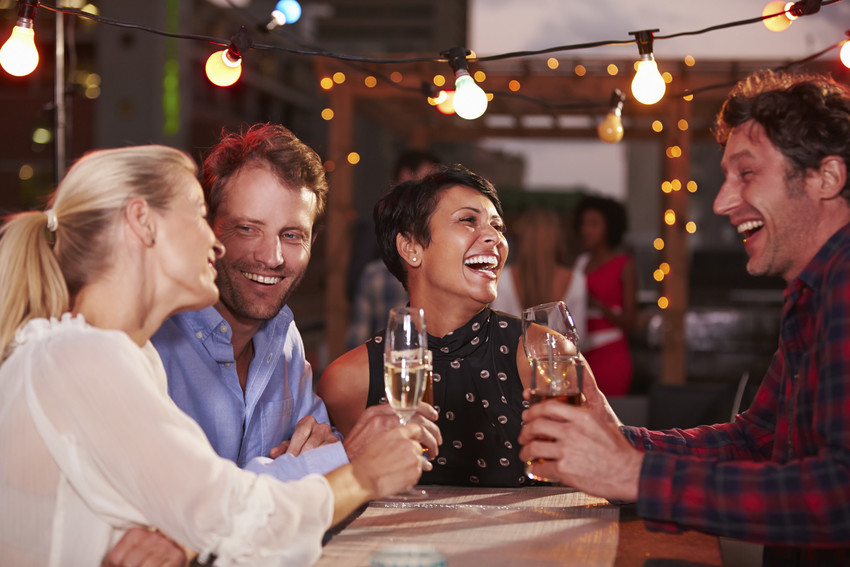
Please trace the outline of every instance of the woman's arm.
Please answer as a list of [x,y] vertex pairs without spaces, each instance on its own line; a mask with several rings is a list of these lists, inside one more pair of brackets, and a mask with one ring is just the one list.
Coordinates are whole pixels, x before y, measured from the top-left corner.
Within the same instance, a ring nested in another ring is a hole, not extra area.
[[423,463],[421,448],[417,440],[421,434],[419,425],[409,424],[403,427],[396,427],[386,431],[366,446],[365,450],[349,464],[327,473],[326,477],[334,494],[334,504],[332,524],[338,523],[357,509],[360,505],[373,499],[387,496],[408,490],[419,480]]
[[323,373],[317,387],[317,394],[324,402],[327,408],[330,419],[334,425],[344,436],[348,436],[361,414],[365,411],[368,397],[369,385],[369,369],[367,348],[364,344],[346,353],[331,363]]

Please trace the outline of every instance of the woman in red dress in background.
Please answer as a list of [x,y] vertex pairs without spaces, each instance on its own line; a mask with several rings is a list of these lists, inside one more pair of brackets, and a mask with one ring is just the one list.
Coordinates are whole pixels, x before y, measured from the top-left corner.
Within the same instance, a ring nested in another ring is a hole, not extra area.
[[583,270],[586,274],[588,293],[587,336],[581,338],[581,349],[592,369],[599,387],[606,396],[619,396],[628,394],[632,379],[633,369],[629,348],[628,337],[635,323],[637,311],[637,281],[634,260],[619,248],[627,228],[627,217],[623,205],[611,199],[590,195],[581,200],[576,209],[577,228],[585,251],[576,262],[575,270]]

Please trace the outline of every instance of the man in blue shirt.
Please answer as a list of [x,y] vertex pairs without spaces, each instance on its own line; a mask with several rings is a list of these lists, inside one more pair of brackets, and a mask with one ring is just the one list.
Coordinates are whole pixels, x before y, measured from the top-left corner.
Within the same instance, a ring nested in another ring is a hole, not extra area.
[[[165,365],[172,400],[199,423],[217,452],[242,467],[290,481],[310,473],[324,473],[343,465],[376,433],[399,424],[393,412],[386,406],[364,418],[342,443],[330,424],[324,404],[312,391],[312,370],[305,358],[303,343],[286,302],[305,273],[315,235],[314,228],[323,216],[328,189],[321,160],[317,154],[282,125],[255,125],[243,134],[229,133],[216,145],[204,162],[202,178],[210,223],[227,250],[216,264],[220,300],[216,305],[199,311],[180,313],[168,319],[152,339]],[[423,445],[435,451],[440,434],[433,422],[437,416],[430,407],[422,407],[420,420],[424,428]]]

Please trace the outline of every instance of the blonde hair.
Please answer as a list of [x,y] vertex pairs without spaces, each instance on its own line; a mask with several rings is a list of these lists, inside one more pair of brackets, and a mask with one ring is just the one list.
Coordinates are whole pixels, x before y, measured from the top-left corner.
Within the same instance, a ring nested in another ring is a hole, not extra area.
[[567,250],[566,237],[562,228],[561,220],[555,211],[548,209],[532,209],[522,214],[517,223],[517,251],[514,269],[518,276],[517,294],[521,305],[535,305],[559,299],[552,297],[554,276],[557,266],[567,264]]
[[0,233],[0,352],[5,360],[16,330],[31,319],[57,317],[68,310],[75,295],[86,283],[95,280],[108,267],[111,260],[111,232],[122,217],[124,207],[133,198],[140,197],[156,209],[165,210],[177,192],[179,178],[188,175],[196,177],[197,168],[193,160],[182,151],[159,145],[149,145],[94,151],[86,154],[75,163],[51,196],[48,207],[55,217],[55,231],[48,231],[49,213],[38,211],[23,212],[8,217]]

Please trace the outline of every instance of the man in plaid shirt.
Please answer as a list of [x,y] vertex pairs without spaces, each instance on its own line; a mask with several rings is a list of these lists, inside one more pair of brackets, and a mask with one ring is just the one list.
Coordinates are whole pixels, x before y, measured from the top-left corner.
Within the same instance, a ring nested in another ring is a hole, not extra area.
[[690,529],[765,544],[764,565],[850,565],[850,212],[848,172],[850,161],[850,89],[824,77],[767,72],[751,75],[735,87],[716,118],[715,136],[725,149],[721,164],[726,178],[714,202],[714,212],[726,216],[741,235],[749,258],[747,269],[752,275],[779,275],[786,280],[779,347],[751,407],[731,423],[682,430],[654,431],[622,425],[590,376],[585,385],[586,404],[579,408],[551,401],[533,406],[523,414],[526,423],[520,438],[523,459],[543,458],[544,462],[533,466],[534,473],[606,498],[637,501],[638,513],[655,529]]

